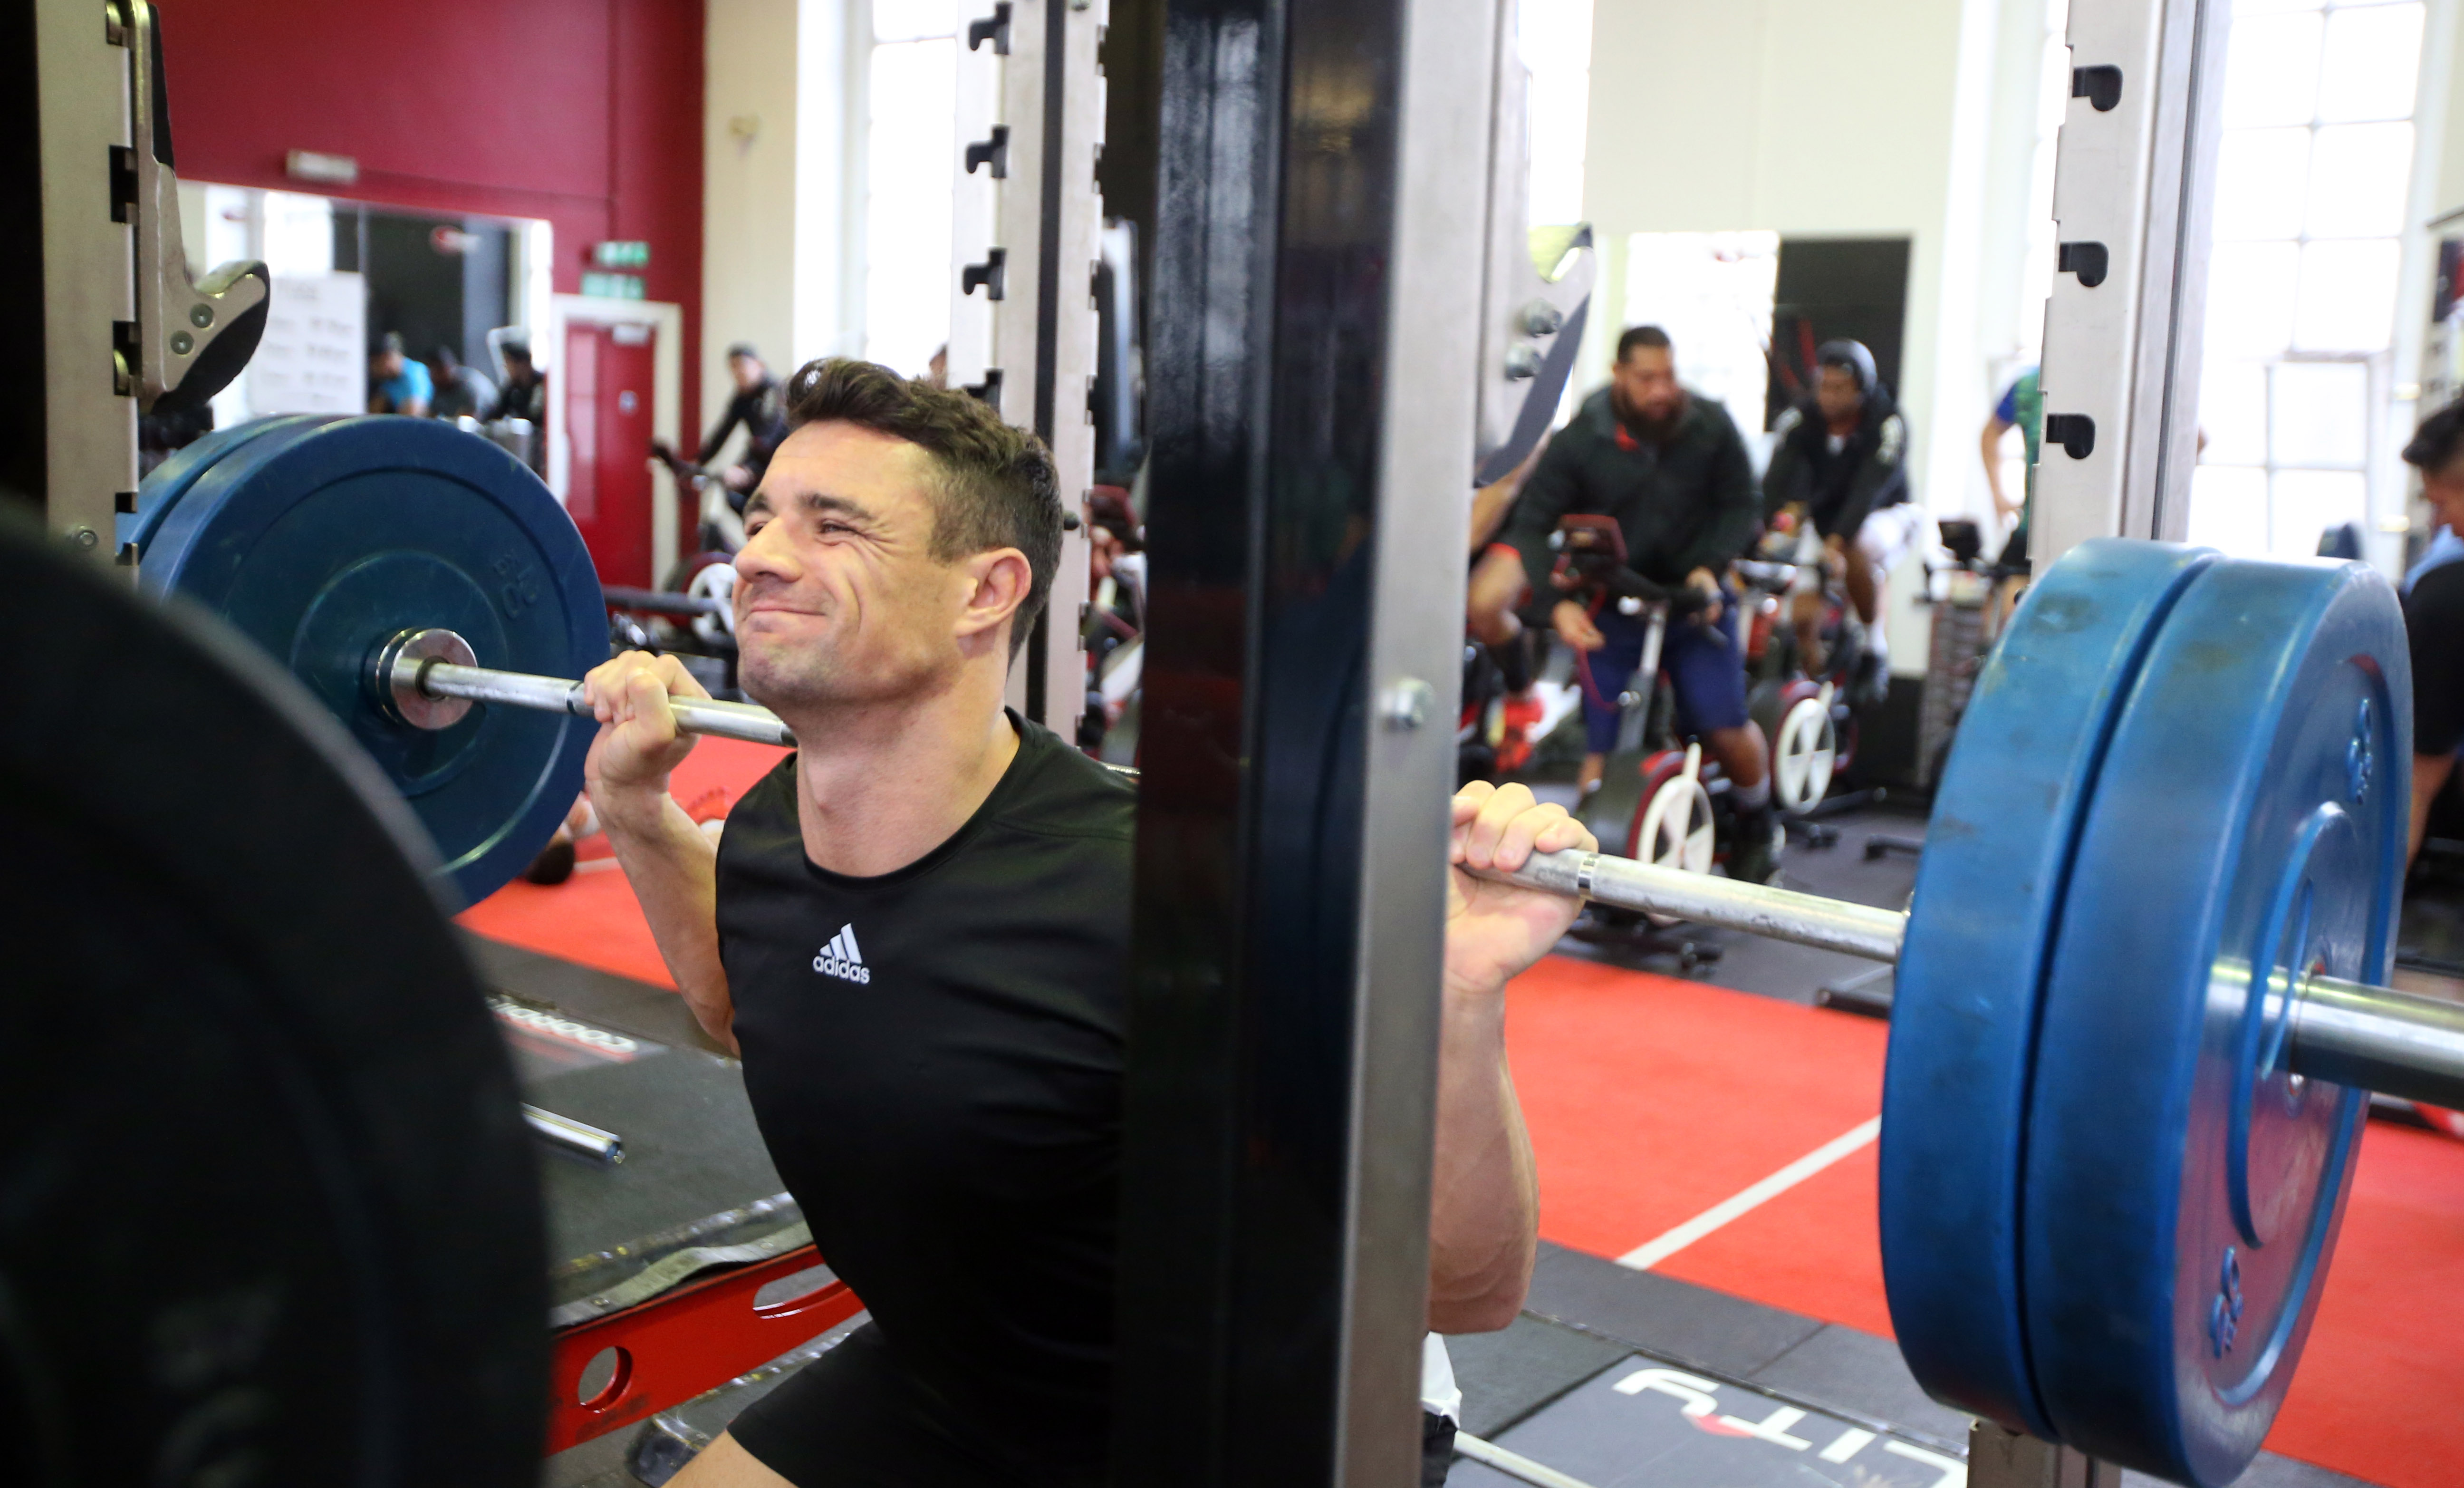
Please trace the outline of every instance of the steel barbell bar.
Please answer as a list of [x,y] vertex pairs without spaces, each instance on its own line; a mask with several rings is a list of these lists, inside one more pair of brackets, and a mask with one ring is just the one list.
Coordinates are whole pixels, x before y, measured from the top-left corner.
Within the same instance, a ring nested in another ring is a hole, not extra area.
[[[1481,876],[1639,912],[1658,914],[1886,963],[1898,962],[1909,917],[1903,912],[1649,864],[1594,852],[1573,850],[1536,855],[1511,874],[1476,870]],[[2285,1068],[2298,1076],[2439,1105],[2464,1107],[2464,1006],[2324,975],[2307,975],[2289,990],[2295,1001],[2285,1043]],[[390,714],[414,726],[440,730],[459,721],[475,701],[590,718],[581,681],[480,668],[467,641],[450,630],[405,631],[380,649],[369,680]],[[671,699],[679,731],[793,747],[794,734],[777,715],[758,705],[703,700]],[[2215,974],[2247,980],[2248,968],[2220,965]]]
[[[1903,912],[1673,869],[1598,854],[1572,850],[1534,856],[1514,873],[1475,872],[1494,879],[1574,896],[1627,910],[1655,913],[1887,963],[1897,963],[1910,916]],[[2295,1075],[2447,1107],[2464,1102],[2464,1005],[2313,973],[2289,988],[2295,1004],[2285,1044],[2285,1067]],[[2248,966],[2221,963],[2214,975],[2246,983]]]
[[[592,718],[582,681],[478,667],[469,642],[451,631],[432,628],[400,633],[380,649],[370,670],[369,684],[384,710],[401,722],[425,729],[446,729],[461,720],[474,701]],[[797,740],[778,715],[758,705],[675,697],[670,702],[680,732],[792,747]]]

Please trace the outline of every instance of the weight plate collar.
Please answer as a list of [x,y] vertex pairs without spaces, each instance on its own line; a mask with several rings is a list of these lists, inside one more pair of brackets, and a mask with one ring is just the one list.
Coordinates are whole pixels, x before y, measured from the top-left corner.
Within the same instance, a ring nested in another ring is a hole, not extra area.
[[2030,1359],[2057,1439],[2129,1468],[2217,1488],[2244,1470],[2274,1418],[2313,1315],[2345,1196],[2365,1094],[2289,1077],[2279,1063],[2289,1000],[2303,970],[2383,984],[2389,970],[2409,810],[2410,685],[2403,618],[2391,589],[2363,566],[2231,562],[2202,573],[2164,623],[2120,719],[2079,843],[2041,1022],[2031,1103],[2022,1243]]
[[1880,1153],[1880,1217],[1885,1282],[1896,1334],[1912,1371],[1931,1395],[1957,1408],[2050,1438],[2053,1434],[2032,1377],[2022,1303],[2019,1240],[2028,1090],[2036,1021],[2080,818],[2093,793],[2112,722],[2161,620],[2197,573],[2217,559],[2211,550],[2101,539],[2080,544],[2036,581],[1979,676],[1937,792],[1895,985]]
[[199,472],[164,516],[140,566],[141,588],[184,595],[231,622],[284,664],[340,719],[420,815],[461,899],[475,901],[515,877],[552,834],[578,794],[591,730],[561,716],[486,707],[438,733],[410,728],[381,710],[365,679],[374,652],[400,631],[441,625],[469,638],[482,665],[554,676],[578,676],[606,656],[604,604],[586,548],[560,504],[529,470],[496,446],[436,421],[390,417],[292,421],[237,444]]

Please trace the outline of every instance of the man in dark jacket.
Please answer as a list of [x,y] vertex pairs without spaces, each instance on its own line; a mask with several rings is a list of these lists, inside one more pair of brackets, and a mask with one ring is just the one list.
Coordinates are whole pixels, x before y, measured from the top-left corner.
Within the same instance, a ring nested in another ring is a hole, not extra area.
[[737,390],[698,452],[695,463],[706,467],[715,459],[737,427],[743,426],[746,440],[740,458],[720,474],[740,507],[743,495],[758,486],[772,456],[788,432],[784,395],[753,345],[739,342],[728,348],[727,363]]
[[546,376],[535,363],[528,335],[517,330],[493,334],[505,376],[495,398],[481,417],[483,422],[516,419],[527,421],[533,428],[527,441],[527,459],[534,470],[545,475],[545,433],[549,405]]
[[1741,822],[1729,876],[1762,881],[1773,868],[1765,742],[1749,721],[1734,596],[1723,584],[1729,565],[1751,541],[1761,512],[1749,462],[1736,425],[1720,403],[1689,394],[1676,380],[1670,338],[1657,326],[1638,326],[1622,334],[1612,378],[1554,437],[1524,486],[1503,533],[1472,576],[1471,604],[1475,631],[1489,634],[1526,593],[1558,596],[1550,614],[1558,636],[1584,656],[1587,749],[1578,783],[1585,793],[1597,787],[1618,728],[1617,699],[1640,662],[1648,621],[1591,597],[1563,593],[1550,540],[1567,515],[1608,516],[1619,525],[1630,573],[1662,589],[1695,589],[1702,607],[1667,623],[1660,660],[1675,691],[1681,729],[1700,736],[1726,771]]
[[[1842,571],[1847,597],[1866,634],[1859,686],[1879,685],[1885,665],[1879,622],[1881,583],[1917,538],[1905,463],[1910,440],[1905,421],[1879,378],[1872,354],[1860,342],[1827,342],[1816,351],[1816,386],[1814,399],[1783,412],[1773,428],[1779,438],[1764,478],[1764,508],[1771,516],[1794,504],[1821,546],[1801,548],[1800,562],[1809,567],[1816,556]],[[1793,616],[1804,668],[1818,675],[1824,663],[1818,639],[1819,594],[1810,581],[1796,593]]]

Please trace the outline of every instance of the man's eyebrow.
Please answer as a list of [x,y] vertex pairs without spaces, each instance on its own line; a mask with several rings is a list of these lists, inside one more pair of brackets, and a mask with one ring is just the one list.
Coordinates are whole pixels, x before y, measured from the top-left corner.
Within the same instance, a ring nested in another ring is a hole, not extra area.
[[764,488],[759,489],[748,499],[743,514],[748,519],[757,514],[774,515],[781,504],[793,504],[814,514],[835,514],[869,522],[877,520],[873,511],[847,498],[818,492],[807,492],[786,497],[776,496]]
[[796,498],[797,502],[807,511],[816,514],[834,514],[848,517],[861,522],[875,521],[875,514],[860,503],[847,498],[819,492],[805,492]]

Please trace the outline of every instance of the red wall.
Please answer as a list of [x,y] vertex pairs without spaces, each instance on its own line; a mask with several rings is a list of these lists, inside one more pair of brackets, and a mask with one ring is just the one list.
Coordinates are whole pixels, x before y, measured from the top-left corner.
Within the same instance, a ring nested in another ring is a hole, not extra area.
[[292,190],[321,189],[284,175],[286,152],[299,148],[355,157],[360,182],[338,194],[375,205],[545,219],[554,225],[554,288],[577,294],[590,246],[606,239],[648,240],[652,261],[644,273],[646,297],[683,307],[683,442],[695,440],[702,225],[703,11],[701,0],[437,0],[393,6],[288,0],[159,0],[178,171],[184,179]]

